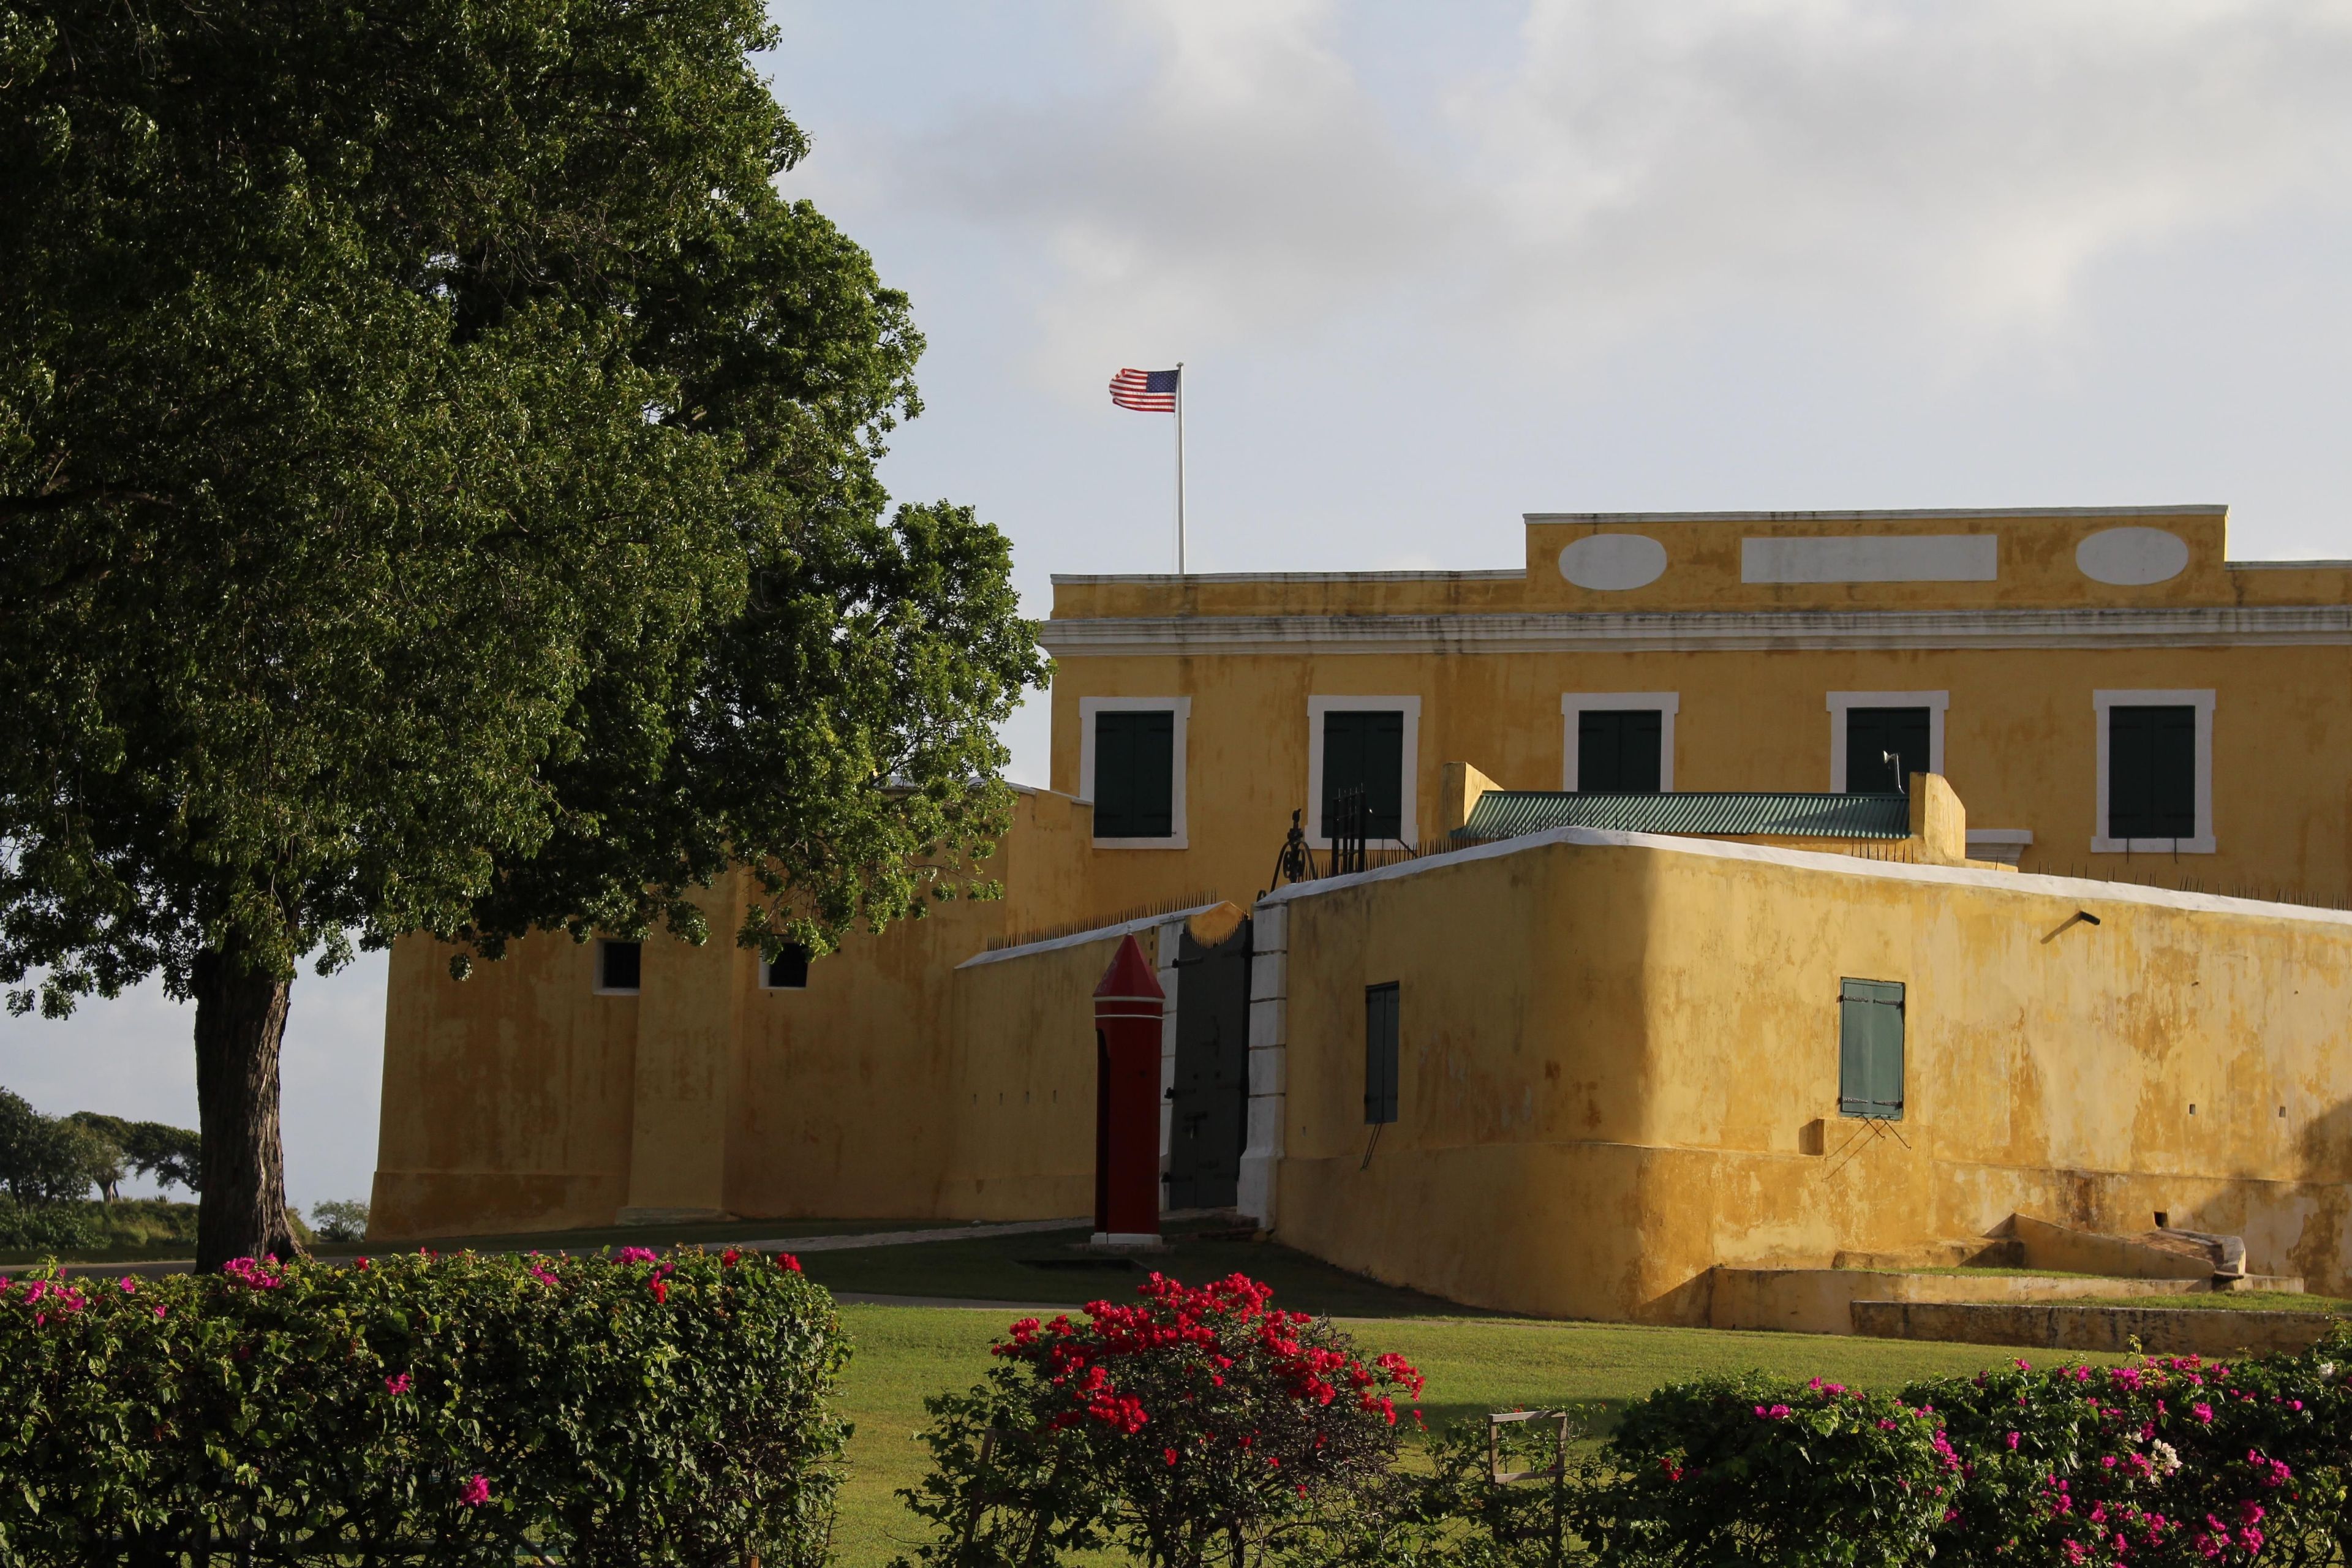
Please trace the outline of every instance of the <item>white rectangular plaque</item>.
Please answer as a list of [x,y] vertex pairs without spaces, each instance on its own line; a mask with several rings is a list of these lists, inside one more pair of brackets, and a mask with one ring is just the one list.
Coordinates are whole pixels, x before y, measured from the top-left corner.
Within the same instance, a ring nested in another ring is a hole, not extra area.
[[1742,581],[1748,584],[1822,584],[1882,582],[1994,581],[1998,576],[1998,536],[1982,534],[1745,538],[1742,543]]

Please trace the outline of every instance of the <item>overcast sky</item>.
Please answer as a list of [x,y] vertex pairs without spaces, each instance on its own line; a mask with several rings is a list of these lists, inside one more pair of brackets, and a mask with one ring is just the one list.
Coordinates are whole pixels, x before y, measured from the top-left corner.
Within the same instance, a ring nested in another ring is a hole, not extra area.
[[[901,498],[966,500],[1008,531],[1035,614],[1054,571],[1169,571],[1172,563],[1172,421],[1109,405],[1111,372],[1185,363],[1193,570],[1516,566],[1524,511],[2230,502],[2235,557],[2347,556],[2352,410],[2352,5],[2343,1],[1724,0],[1333,5],[1297,0],[780,4],[775,88],[814,141],[814,156],[786,181],[868,247],[927,332],[923,416],[898,435],[886,473]],[[365,1194],[373,1166],[383,1006],[382,959],[295,987],[285,1067],[289,1184],[298,1202]],[[149,990],[59,1024],[0,1024],[0,1079],[44,1107],[195,1121],[187,1014]],[[1045,727],[1035,704],[1011,729],[1016,778],[1043,782]]]

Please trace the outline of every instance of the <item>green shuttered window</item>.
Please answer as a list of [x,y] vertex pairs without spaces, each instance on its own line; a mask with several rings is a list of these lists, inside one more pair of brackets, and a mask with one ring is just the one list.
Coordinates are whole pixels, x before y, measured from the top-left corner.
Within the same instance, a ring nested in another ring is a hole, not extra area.
[[1324,836],[1330,836],[1337,820],[1336,800],[1342,790],[1359,786],[1364,789],[1367,808],[1366,838],[1374,841],[1401,838],[1404,713],[1395,710],[1329,710],[1324,715],[1321,822]]
[[1399,984],[1390,983],[1366,988],[1365,1079],[1365,1120],[1368,1124],[1391,1123],[1398,1121],[1400,1039],[1399,1026]]
[[[1907,708],[1855,708],[1848,710],[1844,785],[1847,793],[1906,793],[1911,773],[1930,772],[1931,710],[1926,707]],[[1895,763],[1886,760],[1890,752],[1900,760]]]
[[1173,837],[1173,714],[1172,710],[1101,710],[1095,715],[1095,836],[1098,838],[1166,838]]
[[1841,985],[1841,1060],[1840,1110],[1842,1115],[1901,1120],[1904,1110],[1905,1039],[1905,986],[1900,983],[1844,979]]
[[1658,710],[1587,710],[1578,713],[1577,792],[1585,793],[1660,794],[1662,786],[1663,712]]
[[2116,838],[2186,839],[2197,834],[2196,769],[2197,710],[2190,706],[2116,706],[2109,710],[2109,766],[2108,835]]

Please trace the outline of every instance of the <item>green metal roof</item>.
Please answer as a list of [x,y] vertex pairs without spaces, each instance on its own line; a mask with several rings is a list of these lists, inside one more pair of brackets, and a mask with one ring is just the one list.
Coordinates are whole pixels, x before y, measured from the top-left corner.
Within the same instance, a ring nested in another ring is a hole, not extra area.
[[1477,798],[1466,825],[1453,835],[1463,841],[1504,839],[1564,826],[1688,836],[1809,836],[1897,840],[1909,836],[1909,801],[1900,794],[1722,792],[1627,794],[1489,790]]

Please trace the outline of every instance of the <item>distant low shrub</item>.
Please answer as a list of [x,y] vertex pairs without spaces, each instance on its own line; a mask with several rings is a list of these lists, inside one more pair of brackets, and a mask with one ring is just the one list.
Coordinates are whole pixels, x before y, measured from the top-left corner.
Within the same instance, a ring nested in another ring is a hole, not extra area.
[[918,1554],[927,1565],[1052,1564],[1065,1552],[1116,1544],[1153,1563],[1182,1568],[1262,1552],[1369,1505],[1398,1452],[1399,1402],[1417,1401],[1422,1377],[1399,1355],[1360,1356],[1350,1338],[1328,1320],[1272,1308],[1270,1289],[1240,1275],[1194,1289],[1154,1274],[1133,1304],[1090,1303],[1083,1318],[1023,1319],[991,1350],[998,1363],[980,1386],[926,1401],[935,1421],[925,1437],[936,1467],[920,1489],[901,1494],[935,1531]]
[[369,1216],[369,1204],[360,1200],[330,1200],[313,1204],[310,1213],[312,1229],[319,1239],[334,1243],[358,1242],[365,1237]]
[[101,1219],[86,1212],[93,1205],[68,1204],[22,1205],[0,1198],[0,1249],[33,1252],[61,1252],[96,1249],[104,1244],[107,1230]]
[[533,1552],[571,1564],[677,1564],[814,1568],[824,1559],[843,1429],[825,1405],[847,1352],[830,1299],[786,1260],[749,1253],[656,1255],[633,1247],[610,1259],[406,1255],[336,1267],[241,1260],[227,1275],[62,1279],[51,1269],[16,1275],[0,1292],[0,1562],[14,1566],[158,1563],[212,1550],[258,1563],[511,1563]]

